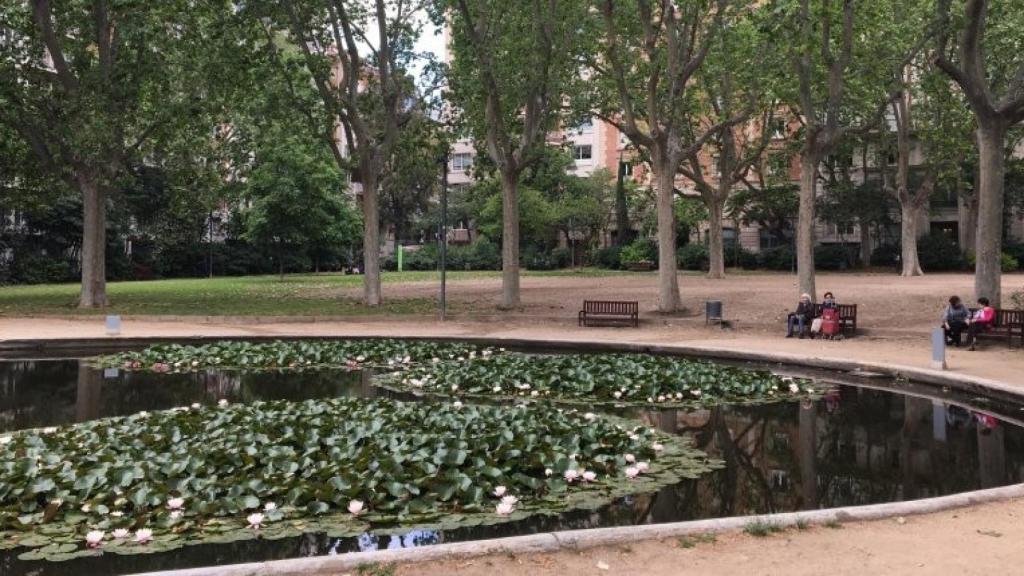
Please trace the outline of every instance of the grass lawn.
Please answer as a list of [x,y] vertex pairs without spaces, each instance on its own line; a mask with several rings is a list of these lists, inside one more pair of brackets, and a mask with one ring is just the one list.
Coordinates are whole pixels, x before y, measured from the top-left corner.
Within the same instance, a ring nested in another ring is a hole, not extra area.
[[[209,279],[180,279],[139,282],[113,282],[108,284],[109,307],[101,310],[76,308],[79,289],[78,284],[58,284],[0,287],[0,315],[60,314],[187,315],[301,315],[430,314],[437,310],[436,298],[389,299],[385,288],[385,305],[373,308],[363,306],[358,298],[363,276],[335,274],[285,275],[283,281],[277,276],[225,277]],[[382,283],[424,282],[439,283],[439,273],[432,271],[418,272],[385,272],[382,277]],[[523,273],[527,276],[603,276],[619,274],[613,271],[589,269]],[[500,271],[464,272],[448,273],[449,281],[500,277]],[[350,289],[348,298],[338,294],[343,289]]]

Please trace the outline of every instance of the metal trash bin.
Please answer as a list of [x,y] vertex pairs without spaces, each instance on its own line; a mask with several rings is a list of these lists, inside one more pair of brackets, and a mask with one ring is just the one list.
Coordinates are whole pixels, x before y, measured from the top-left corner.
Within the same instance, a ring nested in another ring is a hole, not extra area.
[[706,325],[713,321],[717,321],[720,325],[723,321],[723,305],[721,301],[715,300],[706,301]]

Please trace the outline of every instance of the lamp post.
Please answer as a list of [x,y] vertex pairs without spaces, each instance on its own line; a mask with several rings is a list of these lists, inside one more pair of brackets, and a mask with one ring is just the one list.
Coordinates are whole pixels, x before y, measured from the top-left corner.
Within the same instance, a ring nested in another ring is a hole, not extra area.
[[438,237],[440,260],[439,262],[440,268],[441,281],[439,302],[441,322],[446,320],[446,260],[447,238],[447,200],[448,178],[448,163],[449,155],[447,147],[441,157],[442,169],[440,233]]

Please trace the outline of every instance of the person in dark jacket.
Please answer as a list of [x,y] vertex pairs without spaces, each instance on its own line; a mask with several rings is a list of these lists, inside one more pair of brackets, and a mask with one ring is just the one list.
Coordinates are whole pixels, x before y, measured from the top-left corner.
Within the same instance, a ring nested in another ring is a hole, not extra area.
[[796,311],[789,314],[787,318],[787,333],[786,338],[793,337],[794,327],[799,328],[799,337],[804,338],[806,332],[810,325],[814,315],[814,305],[809,294],[805,293],[801,295]]
[[942,326],[944,330],[946,339],[946,343],[958,347],[961,345],[961,336],[963,331],[967,329],[969,320],[971,315],[970,310],[965,306],[960,298],[955,295],[949,298],[948,303],[943,313],[942,320]]

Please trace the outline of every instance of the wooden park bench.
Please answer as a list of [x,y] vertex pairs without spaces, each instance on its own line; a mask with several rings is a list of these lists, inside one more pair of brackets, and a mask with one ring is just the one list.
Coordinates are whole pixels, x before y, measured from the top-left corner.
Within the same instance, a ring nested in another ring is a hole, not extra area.
[[578,325],[583,326],[590,326],[593,321],[610,321],[614,322],[623,321],[631,323],[633,327],[639,327],[639,306],[637,301],[604,301],[584,300],[583,308],[578,315]]
[[[1020,345],[1024,348],[1024,310],[996,309],[994,319],[991,327],[987,330],[978,334],[978,339],[986,339],[1007,340],[1009,348],[1012,348],[1015,335],[1019,337]],[[972,316],[976,309],[971,309]]]
[[[842,331],[843,336],[846,337],[849,330],[850,335],[855,335],[857,328],[857,304],[838,304],[836,306],[839,316],[840,327]],[[817,318],[821,316],[822,312],[821,304],[815,304],[814,313],[814,317]]]

